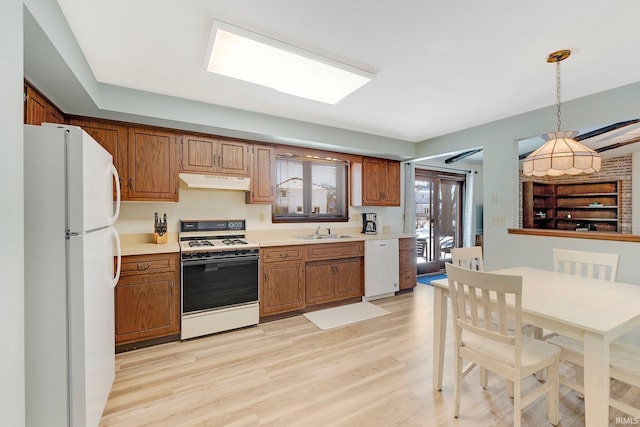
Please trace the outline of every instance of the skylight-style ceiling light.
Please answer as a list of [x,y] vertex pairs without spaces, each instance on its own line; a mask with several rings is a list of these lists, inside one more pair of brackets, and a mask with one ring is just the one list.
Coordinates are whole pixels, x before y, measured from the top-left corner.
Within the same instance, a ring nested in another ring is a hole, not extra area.
[[211,72],[269,87],[288,94],[330,104],[335,104],[374,78],[374,74],[330,59],[226,23],[214,19],[207,54],[206,69]]
[[594,173],[601,169],[601,156],[596,152],[578,142],[573,138],[577,135],[577,131],[561,131],[560,68],[560,62],[570,56],[570,50],[561,50],[551,53],[547,58],[547,62],[556,64],[557,112],[557,131],[548,133],[543,137],[546,141],[542,146],[533,152],[523,162],[523,173],[528,176],[553,176],[587,174]]

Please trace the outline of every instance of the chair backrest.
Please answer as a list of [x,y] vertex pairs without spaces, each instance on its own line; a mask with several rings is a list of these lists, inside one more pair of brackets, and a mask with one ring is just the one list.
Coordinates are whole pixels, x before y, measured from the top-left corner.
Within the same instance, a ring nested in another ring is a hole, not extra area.
[[482,271],[484,270],[483,261],[482,246],[454,248],[451,249],[452,264],[469,269]]
[[[468,269],[447,263],[446,270],[449,286],[452,309],[454,320],[456,348],[460,346],[463,340],[463,333],[475,335],[474,339],[489,340],[513,346],[516,366],[520,366],[521,337],[522,277],[490,273]],[[507,311],[507,303],[511,307]]]
[[619,254],[578,251],[553,248],[554,264],[554,271],[563,273],[612,281],[616,280],[618,262]]

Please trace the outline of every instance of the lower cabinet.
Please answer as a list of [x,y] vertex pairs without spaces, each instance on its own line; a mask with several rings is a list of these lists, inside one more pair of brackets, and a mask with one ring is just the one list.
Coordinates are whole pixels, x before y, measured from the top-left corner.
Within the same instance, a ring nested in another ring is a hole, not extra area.
[[179,254],[175,253],[159,254],[126,256],[122,258],[122,267],[120,280],[115,288],[115,342],[116,346],[176,335],[180,333],[180,291]]
[[304,265],[303,254],[305,249],[301,246],[266,247],[260,250],[261,264],[260,297],[260,317],[297,310],[304,308]]
[[363,242],[346,242],[344,243],[335,243],[269,247],[261,248],[260,315],[262,317],[304,309],[307,306],[349,298],[363,295],[364,272],[363,255]]
[[260,315],[263,316],[291,311],[300,309],[304,307],[304,261],[284,261],[263,265],[263,279],[261,288],[260,307]]
[[362,295],[363,271],[363,258],[349,258],[345,259],[341,259],[307,262],[305,270],[306,276],[305,280],[306,286],[306,292],[305,301],[307,305],[329,302],[351,297],[357,297]]
[[417,263],[416,242],[416,238],[401,238],[399,241],[399,290],[414,288],[416,286],[417,274]]

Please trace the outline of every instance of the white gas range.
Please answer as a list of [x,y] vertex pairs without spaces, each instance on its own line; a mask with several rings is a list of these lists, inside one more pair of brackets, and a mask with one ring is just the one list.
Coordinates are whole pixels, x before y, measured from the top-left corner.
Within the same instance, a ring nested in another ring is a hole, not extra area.
[[179,237],[181,251],[182,299],[181,309],[182,315],[181,340],[256,324],[259,320],[258,285],[258,271],[259,249],[257,243],[246,240],[246,220],[180,220]]

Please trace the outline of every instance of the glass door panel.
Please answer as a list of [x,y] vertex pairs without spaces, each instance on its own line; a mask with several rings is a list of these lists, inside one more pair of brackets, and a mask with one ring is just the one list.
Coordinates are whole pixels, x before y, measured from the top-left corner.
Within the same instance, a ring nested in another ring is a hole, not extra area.
[[424,170],[416,170],[415,185],[415,209],[417,240],[417,269],[418,274],[437,272],[444,269],[444,263],[451,260],[451,248],[460,246],[462,233],[460,227],[462,215],[462,198],[464,182],[464,177],[448,177],[441,174]]

